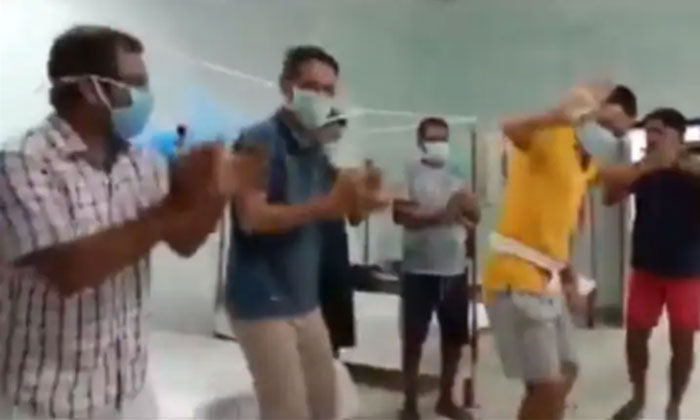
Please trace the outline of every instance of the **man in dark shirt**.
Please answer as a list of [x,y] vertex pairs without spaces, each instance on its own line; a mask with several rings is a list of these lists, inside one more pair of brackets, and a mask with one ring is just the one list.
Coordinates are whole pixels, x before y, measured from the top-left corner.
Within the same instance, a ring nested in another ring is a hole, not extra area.
[[[629,286],[626,327],[626,348],[628,369],[633,388],[632,398],[614,414],[613,419],[635,419],[641,416],[644,408],[646,372],[648,364],[648,340],[665,306],[668,314],[672,355],[670,366],[670,396],[666,411],[666,419],[678,419],[680,404],[693,366],[694,333],[700,328],[700,177],[687,170],[683,164],[686,155],[682,152],[686,121],[683,115],[675,109],[664,108],[653,111],[644,120],[647,142],[647,156],[638,165],[657,169],[648,171],[628,185],[621,185],[606,192],[608,203],[619,201],[629,194],[636,194],[636,212],[633,233],[632,273]],[[665,161],[666,165],[658,165],[659,160]]]

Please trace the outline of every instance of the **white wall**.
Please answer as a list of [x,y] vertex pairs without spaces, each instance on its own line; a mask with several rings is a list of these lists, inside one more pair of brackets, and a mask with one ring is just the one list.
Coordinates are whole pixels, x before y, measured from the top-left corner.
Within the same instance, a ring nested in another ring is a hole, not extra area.
[[18,135],[50,110],[46,98],[48,90],[45,80],[45,65],[52,39],[70,24],[81,20],[81,12],[68,3],[60,2],[46,2],[31,0],[7,0],[0,3],[0,139],[5,139],[9,136]]

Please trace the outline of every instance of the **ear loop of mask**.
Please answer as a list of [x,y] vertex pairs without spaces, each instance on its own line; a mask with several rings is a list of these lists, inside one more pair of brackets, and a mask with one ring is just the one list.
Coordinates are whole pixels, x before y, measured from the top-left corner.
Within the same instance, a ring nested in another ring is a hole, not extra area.
[[112,110],[113,106],[107,97],[99,82],[105,82],[121,88],[128,89],[130,86],[110,78],[94,75],[79,75],[77,76],[65,76],[58,79],[61,83],[78,83],[86,78],[89,79],[92,84],[98,98],[108,109]]
[[101,86],[99,82],[101,81],[95,76],[90,76],[90,80],[93,86],[98,97],[108,109],[112,110],[112,106]]
[[[85,75],[81,76],[71,76],[60,78],[59,81],[65,83],[78,83],[86,78],[89,79],[93,86],[95,93],[101,102],[111,111],[113,108],[99,82],[109,83],[116,86],[128,89],[128,85],[111,79],[94,75]],[[110,144],[109,156],[106,161],[104,170],[107,172],[109,187],[109,194],[110,204],[111,206],[112,189],[111,168],[116,159],[116,155],[121,147],[120,145]]]

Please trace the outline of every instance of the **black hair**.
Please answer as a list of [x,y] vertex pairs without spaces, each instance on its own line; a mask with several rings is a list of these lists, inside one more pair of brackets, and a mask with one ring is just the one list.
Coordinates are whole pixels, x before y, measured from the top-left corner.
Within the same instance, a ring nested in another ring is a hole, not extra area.
[[301,65],[311,60],[317,60],[331,67],[338,76],[340,69],[337,60],[323,49],[319,47],[311,45],[302,45],[290,48],[286,51],[282,70],[279,81],[281,86],[284,81],[292,79],[298,76]]
[[628,87],[624,85],[616,85],[606,99],[605,102],[609,104],[619,105],[628,116],[634,118],[637,116],[637,98],[633,91]]
[[676,131],[680,134],[681,139],[683,140],[687,124],[687,121],[684,115],[674,108],[658,108],[646,115],[644,119],[644,124],[652,120],[659,120],[666,127],[670,128]]
[[428,127],[442,127],[449,131],[449,126],[447,122],[443,118],[439,117],[429,117],[422,119],[417,128],[417,136],[420,141],[423,137]]
[[48,78],[54,85],[51,90],[50,97],[51,104],[56,108],[73,106],[81,97],[76,84],[60,84],[60,78],[67,76],[76,76],[89,74],[118,79],[118,71],[117,54],[118,48],[131,53],[143,53],[143,44],[138,39],[131,35],[106,26],[80,25],[71,28],[60,35],[55,39],[50,50],[47,68]]

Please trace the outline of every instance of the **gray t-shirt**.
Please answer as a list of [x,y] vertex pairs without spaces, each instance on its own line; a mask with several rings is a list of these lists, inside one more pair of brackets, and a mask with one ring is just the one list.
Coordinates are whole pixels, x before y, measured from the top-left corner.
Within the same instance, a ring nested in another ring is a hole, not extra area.
[[[467,231],[462,225],[449,225],[435,226],[419,229],[404,229],[403,242],[403,270],[409,273],[442,276],[457,275],[463,273],[466,267],[465,243],[467,236]],[[432,213],[444,208],[453,194],[459,190],[465,187],[465,182],[450,174],[446,167],[437,168],[428,166],[419,161],[408,166],[406,173],[406,179],[409,198],[419,204],[419,212]]]

